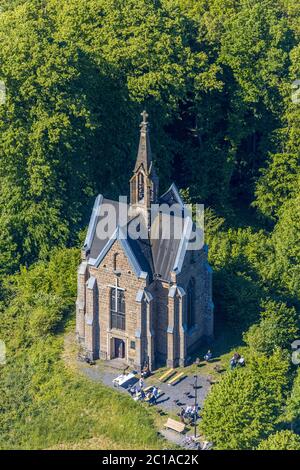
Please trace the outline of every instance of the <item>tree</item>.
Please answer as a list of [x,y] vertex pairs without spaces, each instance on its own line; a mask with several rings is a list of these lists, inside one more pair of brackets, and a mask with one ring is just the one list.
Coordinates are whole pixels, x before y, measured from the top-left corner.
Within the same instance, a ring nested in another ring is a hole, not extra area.
[[277,302],[272,300],[262,301],[262,306],[261,319],[259,323],[252,325],[244,336],[244,339],[252,351],[264,353],[270,355],[278,348],[283,348],[290,349],[292,342],[298,338],[299,330],[299,316],[294,307],[289,307],[283,302]]
[[287,20],[281,13],[280,1],[265,0],[261,1],[255,0],[241,0],[236,14],[228,16],[225,20],[221,43],[220,61],[227,73],[226,88],[234,99],[232,105],[229,109],[227,134],[235,154],[234,159],[235,167],[231,182],[231,186],[236,196],[253,198],[253,179],[257,177],[259,168],[263,166],[269,152],[274,149],[272,137],[273,131],[279,126],[283,105],[283,99],[280,80],[285,78],[289,59],[289,52],[293,45]]
[[269,162],[268,166],[261,171],[262,175],[259,179],[256,188],[256,199],[253,205],[259,208],[259,210],[262,214],[275,220],[277,219],[284,203],[296,193],[298,185],[297,183],[300,173],[300,154],[273,154]]
[[300,450],[300,436],[289,430],[283,430],[285,431],[280,431],[270,435],[267,439],[262,441],[258,446],[258,450]]
[[[32,0],[18,3],[1,14],[0,39],[1,43],[0,60],[1,64],[0,77],[5,83],[7,91],[6,103],[0,107],[0,224],[7,229],[7,239],[11,241],[12,256],[19,255],[21,263],[28,264],[40,258],[47,258],[50,248],[73,243],[78,229],[85,223],[91,199],[98,191],[112,197],[128,192],[128,180],[132,169],[137,146],[139,114],[145,105],[152,116],[153,130],[156,136],[154,147],[163,158],[158,158],[162,187],[165,180],[170,181],[174,143],[164,128],[176,116],[179,105],[191,91],[195,79],[205,78],[210,67],[205,52],[191,46],[191,20],[170,4],[143,0],[138,3],[134,1],[96,0],[56,1]],[[214,69],[207,79],[207,86],[214,88]],[[5,239],[0,247],[0,252],[6,251]],[[7,266],[7,274],[15,267],[11,264]],[[11,50],[12,43],[17,46]]]
[[[70,230],[78,221],[78,209],[79,201],[74,199],[74,190],[82,199],[85,176],[81,179],[77,178],[79,165],[78,158],[78,151],[83,151],[83,136],[88,134],[90,125],[89,113],[79,92],[80,59],[75,47],[64,47],[60,41],[53,38],[54,32],[53,18],[45,13],[43,2],[35,0],[21,4],[14,9],[4,12],[1,16],[0,38],[2,46],[0,54],[1,68],[1,77],[6,85],[7,95],[5,104],[0,107],[0,206],[0,222],[6,229],[8,239],[12,240],[11,246],[15,247],[14,255],[19,255],[21,263],[30,263],[39,257],[46,257],[53,246],[64,246],[71,238]],[[0,252],[6,251],[5,240],[1,239]],[[17,45],[12,50],[11,43]],[[10,265],[6,271],[10,273]]]
[[299,433],[300,429],[300,371],[299,369],[294,381],[292,390],[289,396],[287,401],[287,405],[285,415],[286,420],[288,421],[293,429],[294,430]]
[[215,384],[205,401],[202,414],[201,429],[207,439],[213,442],[216,449],[254,449],[262,439],[266,438],[270,433],[275,431],[277,421],[282,412],[282,408],[286,398],[288,383],[287,375],[289,368],[289,361],[281,351],[277,350],[271,357],[261,356],[252,356],[247,363],[246,367],[227,372],[219,382]]
[[[274,249],[273,260],[271,269],[269,275],[273,280],[274,284],[280,285],[287,290],[288,293],[298,298],[300,289],[300,194],[298,189],[294,196],[285,203],[280,213],[280,218],[275,227],[272,237],[272,242]],[[300,179],[297,186],[300,187]]]
[[[0,79],[5,82],[7,93],[6,103],[0,107],[0,222],[5,228],[5,241],[0,240],[0,252],[7,250],[6,239],[10,251],[3,271],[10,272],[16,268],[13,259],[19,256],[20,262],[27,265],[41,257],[47,259],[49,248],[74,244],[77,231],[85,225],[93,197],[100,192],[112,197],[128,193],[128,180],[133,166],[137,143],[139,114],[145,105],[152,118],[153,143],[162,189],[174,178],[180,186],[190,187],[192,202],[200,199],[222,209],[238,202],[241,195],[248,200],[253,191],[253,181],[273,147],[273,130],[288,123],[289,145],[283,153],[294,156],[297,152],[297,110],[282,103],[285,91],[290,85],[290,75],[297,76],[298,48],[293,33],[296,29],[295,12],[292,8],[293,21],[289,24],[285,13],[292,6],[269,0],[231,1],[224,6],[220,0],[206,1],[98,0],[40,0],[16,1],[7,8],[8,2],[3,0],[0,30]],[[289,52],[293,66],[289,69]]]

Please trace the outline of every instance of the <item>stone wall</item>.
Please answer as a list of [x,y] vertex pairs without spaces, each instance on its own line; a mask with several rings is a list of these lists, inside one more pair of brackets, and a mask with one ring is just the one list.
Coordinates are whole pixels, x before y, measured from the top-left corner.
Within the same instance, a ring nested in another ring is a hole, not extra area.
[[84,342],[85,332],[85,320],[86,298],[86,283],[88,276],[88,267],[86,261],[82,261],[78,269],[77,280],[77,289],[76,312],[76,335],[79,342],[82,343]]
[[168,353],[167,352],[167,339],[168,317],[168,300],[169,284],[159,281],[155,281],[149,290],[153,293],[154,301],[154,319],[155,341],[155,360],[158,365],[162,364],[162,365],[166,362]]
[[[187,352],[188,354],[194,350],[202,342],[213,339],[213,327],[214,329],[213,316],[212,289],[212,271],[207,260],[207,250],[204,245],[203,249],[195,252],[189,251],[187,252],[181,272],[177,277],[177,284],[187,290],[188,284],[191,278],[193,278],[195,282],[195,297],[196,319],[195,326],[189,330],[186,331],[187,339]],[[184,316],[186,321],[186,304]]]
[[[146,280],[142,280],[138,279],[118,240],[117,239],[111,248],[100,264],[99,268],[90,267],[90,274],[96,278],[98,289],[98,305],[99,317],[100,345],[99,356],[103,359],[111,359],[114,357],[113,344],[113,338],[123,339],[125,343],[125,360],[130,364],[136,364],[137,343],[140,339],[136,337],[136,333],[141,314],[141,304],[136,301],[137,291],[146,287]],[[125,331],[115,329],[111,329],[110,320],[110,294],[111,286],[115,286],[117,278],[119,287],[125,289],[125,317],[126,327]]]

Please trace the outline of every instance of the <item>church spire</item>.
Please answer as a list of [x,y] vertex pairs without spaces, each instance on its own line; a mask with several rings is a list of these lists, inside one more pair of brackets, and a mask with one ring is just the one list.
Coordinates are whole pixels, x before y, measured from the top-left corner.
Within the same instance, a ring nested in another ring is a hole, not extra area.
[[130,193],[131,205],[137,205],[146,209],[150,208],[151,203],[156,202],[158,197],[158,186],[159,182],[153,165],[149,134],[149,130],[148,115],[146,111],[141,112],[142,120],[140,127],[140,138],[136,163],[132,177],[130,181],[131,188]]
[[134,172],[138,170],[141,165],[143,165],[145,172],[148,174],[151,168],[152,158],[151,148],[150,144],[149,131],[148,115],[145,110],[141,113],[142,119],[140,126],[140,139],[137,158],[135,167]]

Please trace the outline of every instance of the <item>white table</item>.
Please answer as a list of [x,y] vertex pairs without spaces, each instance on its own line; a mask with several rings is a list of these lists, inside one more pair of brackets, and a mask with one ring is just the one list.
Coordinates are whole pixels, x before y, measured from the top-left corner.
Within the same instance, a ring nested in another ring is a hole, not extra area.
[[122,386],[131,380],[135,377],[135,374],[133,373],[128,373],[130,374],[121,375],[114,379],[113,380],[113,384],[118,387]]

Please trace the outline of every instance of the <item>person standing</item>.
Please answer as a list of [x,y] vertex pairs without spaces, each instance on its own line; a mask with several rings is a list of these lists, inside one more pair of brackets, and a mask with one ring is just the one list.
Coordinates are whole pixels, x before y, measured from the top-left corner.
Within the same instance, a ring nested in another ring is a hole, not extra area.
[[209,349],[204,357],[204,358],[208,363],[212,358],[212,354],[210,350]]
[[236,358],[235,360],[235,356],[233,356],[230,361],[230,369],[232,370],[236,367],[237,363]]
[[244,367],[245,365],[245,360],[243,356],[242,355],[238,361],[238,363],[240,367]]
[[153,387],[153,401],[156,405],[157,404],[158,394],[159,396],[158,389],[155,387]]
[[139,386],[142,391],[144,387],[144,381],[142,377],[141,377],[139,381]]
[[184,420],[185,416],[185,409],[182,407],[179,415],[180,419],[181,422],[184,423],[185,423],[185,418]]

